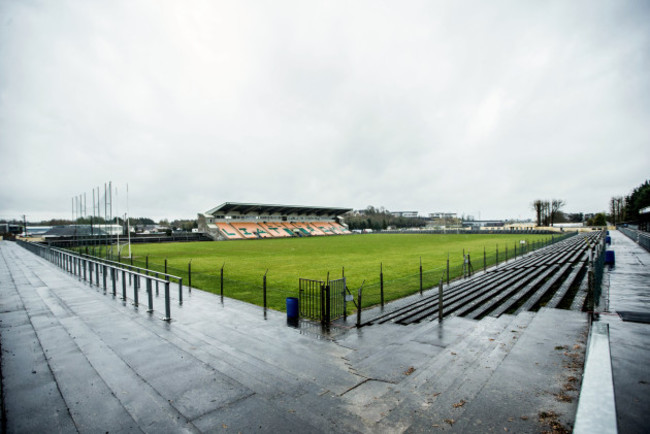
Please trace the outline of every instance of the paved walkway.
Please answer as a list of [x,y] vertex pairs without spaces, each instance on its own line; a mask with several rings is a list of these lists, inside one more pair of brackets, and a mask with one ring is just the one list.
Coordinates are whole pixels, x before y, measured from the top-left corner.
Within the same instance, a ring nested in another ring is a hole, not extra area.
[[308,329],[287,327],[285,315],[229,299],[222,304],[218,296],[196,290],[186,294],[183,305],[172,304],[172,323],[161,321],[161,299],[156,297],[153,314],[83,281],[13,243],[2,241],[0,245],[0,340],[2,349],[3,431],[10,433],[35,432],[385,432],[429,432],[433,430],[464,432],[540,432],[560,425],[570,428],[574,419],[588,321],[584,313],[550,309],[476,321],[455,317],[442,323],[428,322],[406,326],[390,324],[341,331],[328,339]]
[[[598,319],[609,324],[611,358],[619,433],[646,433],[650,430],[647,417],[650,411],[650,323],[650,253],[645,250],[619,231],[610,231],[612,239],[611,250],[615,251],[615,263],[613,267],[606,266],[604,277],[604,293],[599,310],[603,312]],[[623,321],[619,315],[623,312],[631,312],[633,321]],[[645,322],[636,322],[645,318]]]

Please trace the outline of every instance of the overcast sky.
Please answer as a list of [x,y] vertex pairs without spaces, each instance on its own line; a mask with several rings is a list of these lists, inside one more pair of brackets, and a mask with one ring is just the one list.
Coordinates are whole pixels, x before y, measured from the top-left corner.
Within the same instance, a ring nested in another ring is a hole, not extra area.
[[361,208],[371,205],[395,211],[452,212],[483,218],[533,218],[531,203],[536,199],[564,198],[567,212],[594,212],[607,209],[610,196],[626,194],[650,177],[650,1],[635,1],[353,1],[80,1],[0,0],[0,218],[42,219],[71,216],[71,197],[86,193],[89,214],[93,188],[111,180],[117,189],[114,214],[124,214],[128,182],[130,215],[160,219],[191,218],[225,201]]

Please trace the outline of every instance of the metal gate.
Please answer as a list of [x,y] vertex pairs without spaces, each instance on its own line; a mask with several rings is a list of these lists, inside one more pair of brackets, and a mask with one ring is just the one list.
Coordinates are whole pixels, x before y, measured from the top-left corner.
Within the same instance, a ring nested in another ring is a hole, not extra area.
[[299,278],[299,295],[300,317],[320,321],[324,324],[328,324],[332,321],[337,319],[345,314],[346,303],[345,298],[345,293],[346,289],[345,278],[334,280],[323,281]]

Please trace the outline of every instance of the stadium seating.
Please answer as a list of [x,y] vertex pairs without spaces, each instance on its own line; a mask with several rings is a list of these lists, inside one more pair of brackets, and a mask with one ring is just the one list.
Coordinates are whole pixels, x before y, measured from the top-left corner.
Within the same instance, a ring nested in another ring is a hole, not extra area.
[[237,222],[231,224],[234,228],[238,230],[244,237],[250,239],[271,237],[268,232],[263,229],[257,224],[253,222]]
[[333,231],[333,230],[328,222],[314,222],[313,225],[322,232],[326,235],[333,235],[337,233]]
[[260,223],[259,225],[264,229],[273,237],[289,237],[293,234],[289,234],[284,230],[286,229],[281,223],[277,222],[269,222],[267,223]]
[[262,223],[248,222],[215,222],[213,225],[218,228],[221,233],[225,238],[230,240],[239,239],[278,238],[282,238],[300,236],[318,236],[344,234],[351,233],[345,227],[335,222],[328,222],[319,221],[315,222],[266,222]]
[[312,235],[317,236],[322,236],[327,235],[324,233],[313,224],[315,223],[306,223],[305,225]]
[[313,234],[312,233],[306,223],[298,222],[293,222],[292,225],[297,229],[298,229],[303,236],[310,236]]
[[287,222],[283,222],[281,223],[280,223],[282,230],[284,230],[290,236],[296,236],[295,228],[291,223]]
[[229,224],[224,222],[217,222],[213,224],[215,224],[223,235],[228,239],[243,239],[244,237],[234,228]]
[[344,226],[337,222],[332,222],[331,224],[339,233],[344,234],[350,234],[351,232],[346,228]]

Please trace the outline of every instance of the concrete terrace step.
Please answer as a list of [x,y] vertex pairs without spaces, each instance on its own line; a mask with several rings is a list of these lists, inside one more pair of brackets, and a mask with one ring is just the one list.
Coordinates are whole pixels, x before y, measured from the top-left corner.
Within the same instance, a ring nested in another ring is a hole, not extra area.
[[[445,321],[441,325],[436,321],[404,327],[393,325],[389,326],[407,329],[403,336],[385,341],[381,338],[375,341],[364,336],[365,347],[350,355],[349,363],[353,371],[366,378],[391,383],[398,383],[405,378],[405,372],[415,370],[449,346],[460,340],[473,331],[476,326],[476,322],[455,317]],[[386,325],[372,327],[380,330]]]
[[469,318],[476,319],[485,316],[485,312],[489,311],[492,306],[498,303],[504,298],[511,296],[519,286],[524,284],[535,277],[543,269],[535,269],[530,272],[526,272],[523,276],[518,274],[514,276],[503,284],[486,293],[468,305],[458,310],[457,314],[465,316]]
[[581,261],[574,265],[572,270],[570,274],[553,296],[551,300],[547,303],[545,307],[552,308],[557,308],[557,307],[565,296],[571,287],[576,284],[578,280],[578,276],[583,270],[585,266],[585,262]]
[[541,274],[537,275],[534,279],[521,288],[514,294],[512,295],[497,307],[490,312],[490,316],[498,316],[508,311],[511,307],[515,305],[523,298],[532,291],[554,272],[556,271],[557,266],[554,266],[543,269]]
[[567,272],[571,266],[571,263],[566,263],[560,268],[536,291],[532,295],[526,299],[522,305],[517,309],[516,313],[533,309],[546,294],[551,291],[554,285],[565,277]]
[[[475,358],[473,354],[465,352],[456,354],[457,361],[451,369],[439,371],[437,377],[430,378],[425,387],[418,387],[415,393],[409,395],[410,399],[419,400],[412,404],[420,403],[422,409],[426,409],[426,413],[421,413],[417,420],[409,426],[408,432],[426,432],[436,425],[441,427],[446,425],[445,420],[457,420],[461,418],[464,410],[465,403],[472,401],[488,381],[535,316],[531,311],[514,317],[502,318],[501,323],[506,325],[497,333],[488,334],[479,340],[480,355]],[[403,411],[413,411],[396,409],[389,418],[399,419],[404,417]],[[418,408],[414,404],[411,408]]]
[[[454,432],[505,432],[531,432],[552,431],[548,424],[554,420],[570,431],[575,415],[588,327],[588,319],[585,313],[542,308],[533,319],[510,351],[478,394],[464,405],[464,413],[450,429]],[[557,417],[540,421],[541,412]]]
[[[474,286],[468,286],[462,291],[458,291],[451,295],[443,294],[443,313],[448,316],[452,313],[457,313],[458,310],[471,305],[473,301],[481,297],[481,295],[492,290],[494,288],[502,287],[512,281],[514,275],[510,272],[504,272],[492,276],[486,281],[476,280]],[[407,319],[410,321],[420,321],[426,318],[431,318],[437,316],[439,304],[435,303],[426,310],[421,311],[418,315]]]

